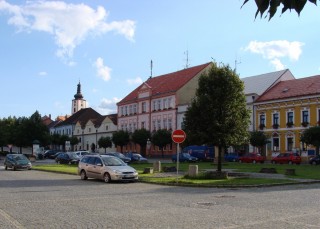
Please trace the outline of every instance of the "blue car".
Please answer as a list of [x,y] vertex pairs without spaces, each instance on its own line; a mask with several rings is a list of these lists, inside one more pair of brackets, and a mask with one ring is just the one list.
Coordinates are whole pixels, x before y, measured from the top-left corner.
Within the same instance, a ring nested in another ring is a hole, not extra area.
[[224,155],[224,160],[230,162],[235,162],[239,161],[239,154],[237,153],[229,153]]
[[[199,159],[195,157],[194,157],[187,153],[180,153],[179,156],[179,161],[182,162],[195,162]],[[172,156],[172,161],[175,162],[177,161],[177,156],[176,154]]]

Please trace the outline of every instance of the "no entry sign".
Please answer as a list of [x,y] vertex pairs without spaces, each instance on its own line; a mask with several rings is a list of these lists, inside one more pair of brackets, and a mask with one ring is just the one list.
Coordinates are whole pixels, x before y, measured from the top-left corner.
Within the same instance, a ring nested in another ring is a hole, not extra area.
[[172,132],[172,140],[176,143],[181,143],[185,140],[186,136],[185,132],[182,130],[178,129]]

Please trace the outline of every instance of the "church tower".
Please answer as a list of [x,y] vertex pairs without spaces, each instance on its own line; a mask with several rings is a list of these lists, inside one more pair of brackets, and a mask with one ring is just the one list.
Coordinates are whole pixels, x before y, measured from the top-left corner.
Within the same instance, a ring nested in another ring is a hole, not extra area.
[[74,99],[72,101],[72,108],[71,115],[72,115],[78,111],[84,108],[87,108],[87,104],[85,99],[83,99],[83,95],[81,93],[81,87],[80,80],[77,86],[77,92],[74,96]]

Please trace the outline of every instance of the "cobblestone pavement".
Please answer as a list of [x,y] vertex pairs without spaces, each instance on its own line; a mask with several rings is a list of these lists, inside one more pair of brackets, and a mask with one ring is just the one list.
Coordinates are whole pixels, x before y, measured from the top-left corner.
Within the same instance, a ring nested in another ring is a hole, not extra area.
[[0,229],[48,229],[69,228],[73,229],[128,228],[211,228],[236,229],[241,228],[276,228],[320,228],[320,184],[257,188],[235,188],[231,189],[178,187],[155,185],[140,183],[116,183],[106,184],[101,181],[93,180],[81,181],[78,176],[37,171],[5,171],[0,165]]

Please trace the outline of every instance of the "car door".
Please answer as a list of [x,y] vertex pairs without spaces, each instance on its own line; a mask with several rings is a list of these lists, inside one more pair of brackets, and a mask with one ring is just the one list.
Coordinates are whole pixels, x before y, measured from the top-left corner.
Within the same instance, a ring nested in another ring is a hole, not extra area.
[[92,169],[93,175],[94,173],[95,178],[99,179],[103,179],[103,174],[104,174],[102,161],[101,159],[97,157],[96,159],[95,157],[95,161],[93,166]]

